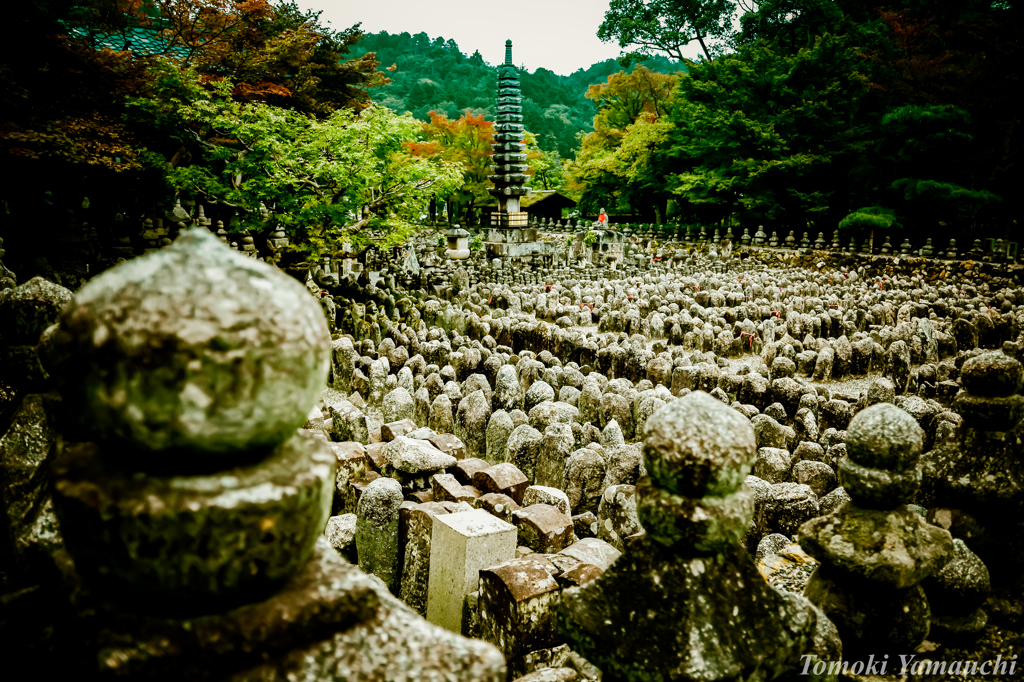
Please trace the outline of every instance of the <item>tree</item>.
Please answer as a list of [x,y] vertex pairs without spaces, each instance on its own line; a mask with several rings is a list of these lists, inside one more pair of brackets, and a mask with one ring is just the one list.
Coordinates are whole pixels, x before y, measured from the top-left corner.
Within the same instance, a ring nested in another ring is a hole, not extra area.
[[[675,190],[685,204],[703,209],[715,207],[718,219],[737,212],[751,221],[775,221],[781,229],[830,231],[850,209],[850,179],[865,163],[872,164],[875,141],[872,129],[856,117],[860,111],[872,116],[882,93],[869,87],[861,73],[866,61],[848,38],[826,35],[817,38],[813,46],[791,54],[760,41],[708,64],[695,65],[681,82],[671,116],[674,125],[668,152],[675,160],[677,183]],[[871,173],[866,173],[862,181],[871,182]]]
[[468,216],[476,206],[490,200],[487,190],[490,185],[488,178],[490,173],[494,126],[493,122],[486,120],[483,115],[474,115],[467,111],[458,119],[453,121],[443,114],[431,110],[430,122],[422,125],[421,134],[427,140],[425,144],[406,144],[411,152],[419,157],[439,160],[458,166],[462,171],[462,183],[448,194],[442,192],[438,194],[453,204],[453,214]]
[[371,106],[358,113],[341,108],[323,120],[263,103],[237,103],[230,99],[230,80],[216,85],[209,98],[181,106],[183,114],[194,126],[193,135],[205,151],[204,163],[170,169],[169,178],[176,188],[196,193],[207,201],[233,206],[242,214],[240,228],[261,228],[267,221],[261,212],[267,208],[271,224],[283,225],[310,260],[316,260],[344,240],[362,248],[372,243],[384,249],[406,240],[434,194],[452,191],[461,181],[461,169],[448,162],[431,160],[410,153],[404,144],[414,140],[421,125],[409,116],[398,116],[386,108]]
[[362,108],[370,102],[368,89],[386,82],[372,53],[355,60],[345,57],[362,35],[358,24],[343,31],[335,31],[320,24],[320,12],[302,10],[291,0],[87,0],[77,7],[67,22],[75,36],[85,39],[94,48],[104,47],[149,56],[162,56],[211,78],[231,77],[235,89],[233,95],[241,101],[264,101],[324,116],[338,107]]
[[679,80],[676,75],[656,73],[642,65],[636,65],[630,73],[623,71],[609,76],[606,82],[593,85],[587,90],[586,97],[594,101],[598,107],[598,113],[594,123],[594,128],[623,128],[635,122],[643,115],[656,119],[666,114],[672,92]]
[[[960,237],[969,230],[997,228],[1007,236],[1019,209],[1020,107],[1017,103],[1022,59],[1020,14],[1009,4],[979,0],[869,4],[847,0],[764,0],[741,17],[742,31],[733,39],[734,52],[716,56],[707,38],[719,27],[718,46],[727,35],[725,24],[712,21],[722,4],[646,0],[614,0],[598,35],[647,54],[681,55],[679,47],[701,35],[706,59],[691,65],[658,119],[634,118],[639,104],[628,97],[604,103],[568,171],[571,189],[585,207],[606,202],[636,210],[658,201],[665,187],[679,197],[679,212],[705,222],[737,215],[743,223],[796,232],[901,227],[910,239]],[[708,22],[703,33],[695,29],[697,16]]]
[[531,185],[536,189],[550,190],[560,188],[564,180],[562,172],[562,161],[557,151],[542,150],[537,142],[537,136],[531,133],[526,133],[528,173],[531,177]]
[[880,206],[871,206],[857,209],[842,219],[838,225],[838,229],[846,234],[857,233],[860,237],[867,236],[873,248],[876,241],[876,232],[887,237],[892,229],[900,230],[903,226],[899,223],[894,210]]
[[576,192],[583,211],[595,211],[605,205],[627,212],[644,213],[651,208],[657,221],[663,221],[668,194],[665,183],[666,171],[661,164],[658,146],[664,142],[670,127],[665,116],[668,112],[672,92],[678,81],[678,76],[658,73],[637,64],[630,73],[622,72],[610,75],[605,83],[593,85],[587,90],[587,97],[595,101],[599,108],[594,118],[594,132],[585,136],[574,161],[567,165],[568,190]]
[[636,51],[626,55],[627,59],[662,53],[674,60],[685,61],[681,49],[696,40],[700,46],[705,58],[711,61],[714,41],[723,39],[728,36],[734,7],[728,0],[612,0],[598,31],[598,37],[604,42],[617,41],[620,48],[637,47]]
[[813,46],[816,37],[826,34],[840,34],[844,32],[846,21],[839,4],[833,0],[761,0],[756,9],[745,13],[740,18],[742,31],[736,40],[741,44],[754,45],[758,40],[790,53]]

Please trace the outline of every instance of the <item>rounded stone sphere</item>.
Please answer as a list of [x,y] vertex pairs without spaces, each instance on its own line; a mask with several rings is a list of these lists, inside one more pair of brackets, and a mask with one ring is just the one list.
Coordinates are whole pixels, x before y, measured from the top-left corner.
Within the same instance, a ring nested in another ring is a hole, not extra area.
[[0,343],[7,346],[20,345],[35,345],[40,341],[40,336],[58,317],[62,309],[73,297],[68,289],[37,276],[16,287],[0,291]]
[[220,460],[257,459],[295,433],[326,383],[332,344],[322,309],[299,282],[269,265],[231,250],[205,229],[185,230],[171,246],[114,267],[84,285],[63,312],[53,349],[66,402],[75,406],[81,427],[96,441],[122,441],[144,458],[146,452],[176,450],[183,465],[190,455],[201,455],[206,464],[214,464],[209,455],[221,456]]
[[964,362],[961,372],[961,380],[967,391],[974,395],[989,397],[1004,397],[1018,393],[1024,384],[1024,365],[1014,358],[997,351],[976,356]]
[[916,466],[923,446],[922,430],[912,415],[890,403],[877,403],[857,413],[848,425],[846,441],[847,455],[860,466],[901,472]]
[[727,496],[740,488],[749,473],[756,454],[756,444],[753,428],[743,415],[702,391],[697,391],[663,406],[648,419],[643,434],[643,457],[648,474],[657,486],[672,493],[689,497]]

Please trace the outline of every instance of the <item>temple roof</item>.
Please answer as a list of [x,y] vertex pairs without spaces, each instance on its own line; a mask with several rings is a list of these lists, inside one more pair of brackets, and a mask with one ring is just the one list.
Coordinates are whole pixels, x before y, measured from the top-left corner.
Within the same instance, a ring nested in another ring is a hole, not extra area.
[[[564,207],[576,207],[576,202],[562,194],[554,190],[542,190],[540,191],[531,191],[525,194],[520,197],[520,208],[526,208],[535,205],[541,202],[546,202],[549,204],[556,204],[559,208]],[[497,202],[484,205],[487,206],[495,206]]]

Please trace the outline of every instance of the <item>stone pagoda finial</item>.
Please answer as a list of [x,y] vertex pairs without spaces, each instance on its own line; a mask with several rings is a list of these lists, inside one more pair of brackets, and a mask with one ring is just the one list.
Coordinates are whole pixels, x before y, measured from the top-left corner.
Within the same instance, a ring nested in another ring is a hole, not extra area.
[[505,45],[505,58],[504,65],[511,66],[513,65],[512,58],[512,43],[511,39],[507,39]]

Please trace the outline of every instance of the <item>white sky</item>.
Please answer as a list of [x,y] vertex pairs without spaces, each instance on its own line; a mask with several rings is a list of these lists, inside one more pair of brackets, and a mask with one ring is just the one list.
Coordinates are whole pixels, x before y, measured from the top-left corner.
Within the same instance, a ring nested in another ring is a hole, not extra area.
[[[486,62],[495,65],[504,61],[504,40],[513,40],[513,61],[518,66],[524,65],[532,72],[541,66],[563,76],[606,59],[619,57],[620,50],[615,42],[603,43],[595,36],[609,5],[607,0],[296,0],[300,8],[323,10],[322,20],[330,22],[332,28],[341,30],[361,21],[363,31],[369,33],[384,31],[393,34],[408,32],[413,35],[424,31],[432,40],[439,36],[454,40],[467,56],[478,49]],[[696,57],[697,49],[683,51],[689,57]]]

